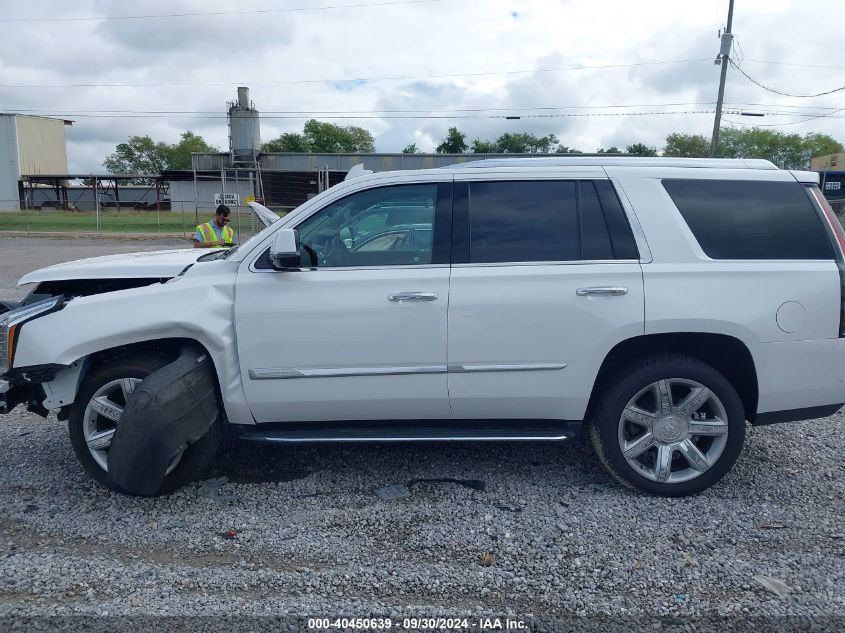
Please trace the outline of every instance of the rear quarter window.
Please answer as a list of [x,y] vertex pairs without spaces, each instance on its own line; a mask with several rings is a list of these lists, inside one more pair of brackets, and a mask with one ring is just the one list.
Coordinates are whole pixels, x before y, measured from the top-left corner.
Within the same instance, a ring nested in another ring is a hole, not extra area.
[[830,241],[820,217],[800,184],[796,182],[781,182],[696,179],[663,179],[662,183],[704,252],[712,259],[778,259],[833,260],[834,255]]

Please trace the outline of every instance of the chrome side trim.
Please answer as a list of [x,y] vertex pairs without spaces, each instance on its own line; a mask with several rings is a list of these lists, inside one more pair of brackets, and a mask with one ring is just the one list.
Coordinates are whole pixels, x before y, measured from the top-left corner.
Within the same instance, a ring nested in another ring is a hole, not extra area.
[[256,380],[291,379],[300,378],[370,376],[414,375],[456,373],[504,372],[519,371],[543,371],[564,369],[567,365],[563,363],[520,363],[516,364],[491,364],[441,365],[394,367],[336,368],[312,368],[308,369],[290,368],[272,368],[252,369],[248,370],[249,379]]
[[[302,267],[295,269],[290,269],[288,272],[295,270],[301,272],[327,272],[348,271],[352,272],[359,271],[396,270],[403,269],[449,269],[450,264],[404,264],[402,265],[364,266],[330,267],[326,266],[310,267]],[[272,269],[261,269],[255,268],[254,263],[260,259],[264,251],[262,250],[258,257],[249,265],[249,271],[255,273],[272,273],[277,274],[285,272]],[[635,262],[637,260],[630,260]]]
[[448,442],[452,441],[459,442],[546,441],[561,441],[569,439],[571,435],[560,434],[528,436],[503,434],[495,436],[483,437],[470,435],[430,436],[393,436],[389,435],[374,437],[351,437],[342,435],[325,437],[304,437],[288,438],[276,436],[265,436],[258,433],[248,433],[241,437],[245,439],[262,441],[267,443],[292,444],[342,443],[379,442]]
[[430,366],[398,367],[338,368],[315,368],[311,369],[281,368],[251,369],[248,372],[250,379],[255,380],[326,377],[376,376],[399,375],[442,374],[447,373],[447,367],[443,365],[432,365]]
[[602,265],[636,264],[641,262],[635,259],[614,259],[612,260],[577,260],[555,261],[504,262],[466,263],[453,264],[451,268],[475,268],[498,267],[527,266],[578,266],[603,264]]
[[517,364],[477,364],[455,365],[448,365],[448,373],[506,372],[519,371],[537,371],[560,370],[568,366],[564,363],[519,363]]

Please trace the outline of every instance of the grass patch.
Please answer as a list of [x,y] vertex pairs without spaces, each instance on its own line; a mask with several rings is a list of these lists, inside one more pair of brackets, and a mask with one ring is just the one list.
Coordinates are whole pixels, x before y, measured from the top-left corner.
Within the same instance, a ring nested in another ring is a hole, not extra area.
[[[164,211],[159,213],[147,211],[126,211],[118,212],[110,211],[99,215],[99,230],[104,233],[159,234],[171,234],[192,236],[196,227],[194,212],[187,213]],[[45,232],[94,232],[98,230],[96,214],[89,212],[61,211],[44,212],[36,211],[0,212],[0,231]],[[259,228],[255,215],[243,213],[240,219],[241,232],[246,235],[254,233]],[[212,214],[200,215],[199,223],[211,220]],[[233,214],[231,225],[236,232],[238,225],[237,216]]]

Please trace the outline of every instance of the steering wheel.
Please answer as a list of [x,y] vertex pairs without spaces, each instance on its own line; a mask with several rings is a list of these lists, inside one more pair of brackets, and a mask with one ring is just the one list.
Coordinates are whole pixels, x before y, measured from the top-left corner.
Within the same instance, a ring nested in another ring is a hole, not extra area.
[[323,258],[323,261],[326,266],[349,266],[349,260],[348,249],[339,236],[335,236],[330,241]]

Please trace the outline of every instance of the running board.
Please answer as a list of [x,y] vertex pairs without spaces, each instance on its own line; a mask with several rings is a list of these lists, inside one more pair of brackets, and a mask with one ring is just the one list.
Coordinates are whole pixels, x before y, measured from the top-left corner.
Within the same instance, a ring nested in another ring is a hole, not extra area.
[[509,420],[488,421],[484,420],[454,421],[433,420],[429,421],[354,422],[271,423],[250,426],[242,425],[233,425],[236,435],[243,440],[272,444],[350,442],[440,442],[447,441],[464,442],[487,441],[559,441],[572,438],[579,433],[582,425],[581,421]]

